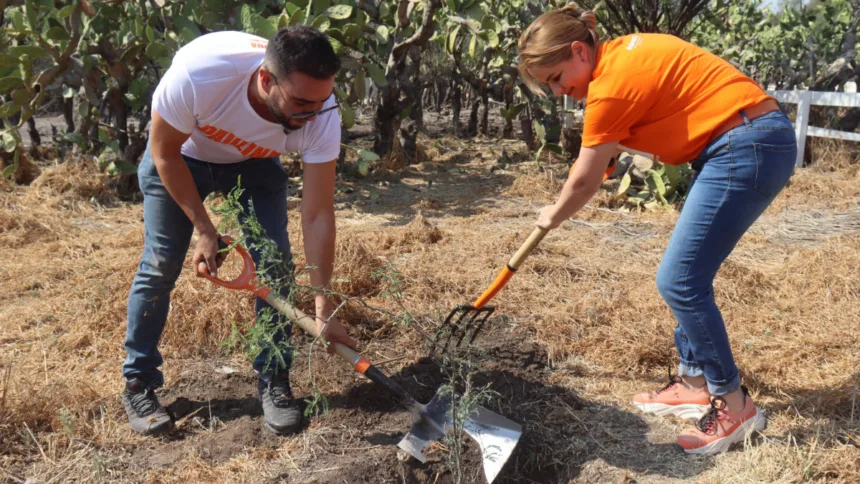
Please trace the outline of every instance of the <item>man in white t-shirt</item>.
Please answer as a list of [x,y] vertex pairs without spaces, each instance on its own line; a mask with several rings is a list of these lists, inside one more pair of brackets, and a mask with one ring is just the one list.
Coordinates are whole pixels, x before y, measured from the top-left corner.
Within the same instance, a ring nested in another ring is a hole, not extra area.
[[[292,279],[292,261],[287,230],[287,175],[279,160],[280,153],[300,151],[303,159],[302,229],[310,282],[317,291],[315,298],[317,322],[326,340],[356,348],[356,344],[345,332],[324,292],[331,280],[335,241],[335,220],[333,204],[336,159],[340,149],[340,118],[333,90],[334,77],[341,64],[325,35],[309,26],[282,28],[270,41],[242,32],[220,32],[203,35],[180,49],[153,94],[150,142],[137,171],[144,198],[144,252],[129,294],[123,402],[133,430],[147,435],[172,430],[173,419],[159,403],[154,390],[163,385],[162,358],[157,348],[168,314],[171,292],[180,273],[195,228],[199,237],[191,259],[198,278],[209,268],[217,276],[219,236],[201,201],[213,191],[228,192],[240,180],[244,193],[240,200],[247,214],[250,204],[268,237],[276,244],[284,262],[270,266],[277,276]],[[266,426],[278,435],[294,432],[301,427],[301,412],[288,383],[290,322],[276,312],[276,344],[264,349],[254,362]],[[257,297],[257,315],[269,305]],[[252,250],[256,264],[260,264],[260,254]]]

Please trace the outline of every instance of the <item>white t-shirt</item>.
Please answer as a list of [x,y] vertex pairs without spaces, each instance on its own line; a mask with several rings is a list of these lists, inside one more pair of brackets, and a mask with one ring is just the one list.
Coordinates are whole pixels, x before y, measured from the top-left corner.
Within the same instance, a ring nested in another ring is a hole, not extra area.
[[[252,158],[278,157],[281,153],[301,151],[304,163],[322,163],[336,159],[340,150],[340,117],[337,110],[328,111],[287,136],[280,124],[268,121],[255,112],[248,99],[248,86],[253,74],[263,61],[267,40],[247,33],[226,31],[203,35],[181,48],[175,55],[171,65],[154,91],[152,106],[174,129],[192,135],[182,146],[182,154],[200,160],[213,163],[233,163]],[[332,95],[324,104],[324,109],[335,104],[335,99]]]

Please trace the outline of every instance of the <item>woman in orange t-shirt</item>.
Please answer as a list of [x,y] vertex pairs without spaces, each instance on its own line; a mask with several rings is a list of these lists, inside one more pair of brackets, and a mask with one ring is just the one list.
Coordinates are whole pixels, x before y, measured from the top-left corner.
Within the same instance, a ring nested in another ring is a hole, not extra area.
[[659,34],[632,34],[599,44],[594,14],[571,5],[541,15],[522,34],[519,41],[520,72],[529,88],[540,95],[567,95],[579,100],[586,99],[582,148],[556,203],[542,209],[536,226],[551,230],[573,215],[597,192],[611,157],[621,150],[640,152],[666,164],[692,163],[695,177],[657,274],[657,288],[678,319],[674,338],[680,359],[678,374],[664,388],[633,396],[633,404],[643,412],[697,419],[696,427],[678,436],[678,444],[688,453],[715,454],[744,439],[746,432],[765,428],[765,419],[740,381],[722,316],[714,301],[713,280],[720,266],[744,234],[786,184],[792,173],[797,151],[793,127],[776,102],[753,81],[724,60],[677,37]]

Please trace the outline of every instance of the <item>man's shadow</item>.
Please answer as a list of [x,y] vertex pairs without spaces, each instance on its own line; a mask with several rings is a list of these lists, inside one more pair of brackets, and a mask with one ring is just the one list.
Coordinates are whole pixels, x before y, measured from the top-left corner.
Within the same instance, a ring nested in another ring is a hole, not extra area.
[[[517,350],[489,357],[487,368],[472,375],[473,388],[487,387],[498,394],[485,407],[522,425],[523,431],[516,448],[496,481],[500,483],[527,482],[567,482],[580,476],[584,465],[593,460],[601,460],[616,468],[683,479],[699,475],[712,465],[712,459],[687,455],[674,443],[652,443],[648,438],[650,425],[637,414],[609,405],[583,399],[574,391],[545,382],[550,375],[550,370],[541,367],[539,350],[523,353]],[[353,387],[347,393],[328,396],[330,408],[360,409],[364,412],[384,414],[401,411],[404,428],[398,432],[377,432],[363,438],[372,445],[396,446],[409,429],[410,418],[390,395],[370,381]],[[390,377],[421,403],[427,403],[439,387],[447,383],[446,376],[434,361],[425,357]],[[422,476],[427,475],[426,465],[412,459],[407,466]],[[473,466],[480,470],[480,457],[476,451],[472,459]],[[504,366],[514,361],[518,367]],[[441,469],[430,469],[431,476]]]

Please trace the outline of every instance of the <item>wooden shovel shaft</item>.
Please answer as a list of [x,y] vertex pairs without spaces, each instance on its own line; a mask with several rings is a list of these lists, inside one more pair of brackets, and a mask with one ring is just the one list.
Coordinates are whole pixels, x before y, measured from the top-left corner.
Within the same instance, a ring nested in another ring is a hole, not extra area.
[[[230,289],[252,291],[290,319],[307,333],[315,338],[319,338],[320,333],[317,327],[316,319],[308,316],[265,286],[257,281],[254,262],[250,254],[239,244],[235,244],[232,248],[239,254],[243,262],[242,272],[232,280],[227,281],[214,276],[206,270],[203,276],[215,284]],[[368,378],[384,387],[398,398],[399,403],[411,410],[422,411],[421,405],[416,401],[403,389],[372,365],[370,361],[350,348],[340,343],[332,342],[333,349],[341,358],[353,365],[354,369]],[[228,250],[234,241],[228,236],[224,235],[220,237],[219,244],[222,250]],[[320,344],[324,343],[320,338]]]
[[[419,403],[401,387],[389,378],[377,368],[366,358],[347,346],[336,342],[330,342],[336,354],[353,366],[355,370],[386,389],[396,397],[399,403],[409,409],[415,409],[420,407]],[[265,298],[266,301],[300,327],[305,332],[315,338],[319,338],[320,333],[317,327],[316,320],[290,304],[274,293],[270,292]],[[321,338],[319,344],[324,344]]]

